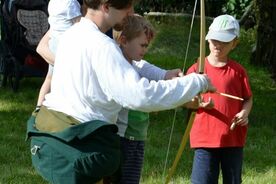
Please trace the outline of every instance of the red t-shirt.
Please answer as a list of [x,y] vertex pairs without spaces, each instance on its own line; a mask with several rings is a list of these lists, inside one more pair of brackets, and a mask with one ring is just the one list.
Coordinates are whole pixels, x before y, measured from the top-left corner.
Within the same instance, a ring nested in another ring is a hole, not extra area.
[[[198,109],[191,131],[190,136],[190,143],[192,148],[197,148],[202,147],[209,148],[232,147],[240,147],[244,146],[247,132],[247,126],[236,126],[234,130],[230,130],[231,121],[236,114],[242,109],[243,101],[233,99],[225,97],[215,93],[207,93],[202,95],[206,102],[210,96],[214,100],[215,107],[210,110],[202,109]],[[229,60],[225,66],[221,67],[215,67],[209,64],[209,63],[206,57],[205,62],[205,66],[204,73],[208,75],[211,80],[212,84],[216,87],[218,92],[226,93],[232,95],[247,99],[252,95],[247,74],[244,68],[239,64],[233,60]],[[197,71],[197,63],[190,67],[187,73],[192,73]]]

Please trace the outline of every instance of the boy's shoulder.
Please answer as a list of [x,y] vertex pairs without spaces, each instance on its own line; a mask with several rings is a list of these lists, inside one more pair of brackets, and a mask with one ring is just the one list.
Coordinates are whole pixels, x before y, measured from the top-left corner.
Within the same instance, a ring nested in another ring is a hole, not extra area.
[[229,58],[228,61],[228,65],[237,68],[235,69],[240,69],[245,70],[245,69],[242,64],[241,64],[236,60]]

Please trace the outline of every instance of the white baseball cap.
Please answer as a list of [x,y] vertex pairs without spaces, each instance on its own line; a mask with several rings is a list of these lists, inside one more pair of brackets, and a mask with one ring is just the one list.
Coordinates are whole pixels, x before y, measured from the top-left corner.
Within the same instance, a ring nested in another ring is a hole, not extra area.
[[206,36],[206,40],[213,39],[213,40],[217,40],[223,42],[229,42],[233,40],[234,38],[239,37],[240,27],[238,22],[233,16],[227,15],[222,15],[215,18],[209,28],[208,34]]

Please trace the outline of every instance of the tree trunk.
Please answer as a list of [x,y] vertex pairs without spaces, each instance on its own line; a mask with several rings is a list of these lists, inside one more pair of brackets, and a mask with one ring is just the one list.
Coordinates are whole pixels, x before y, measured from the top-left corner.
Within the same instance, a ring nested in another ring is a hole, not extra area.
[[259,13],[259,18],[257,32],[257,37],[256,50],[254,54],[252,56],[251,62],[255,64],[268,67],[272,74],[272,77],[275,81],[276,77],[276,1],[274,0],[256,0],[256,5],[258,9]]

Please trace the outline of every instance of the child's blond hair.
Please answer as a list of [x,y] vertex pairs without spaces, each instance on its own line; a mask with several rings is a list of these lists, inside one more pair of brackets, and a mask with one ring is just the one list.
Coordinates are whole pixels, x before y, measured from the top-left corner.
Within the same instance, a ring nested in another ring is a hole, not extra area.
[[154,38],[155,34],[155,31],[151,23],[148,21],[143,17],[139,15],[136,14],[134,15],[126,17],[123,23],[123,27],[122,31],[113,31],[113,38],[117,41],[115,42],[120,43],[120,37],[123,36],[124,36],[127,41],[131,41],[133,39],[139,37],[144,32],[147,38],[149,42],[150,41]]

